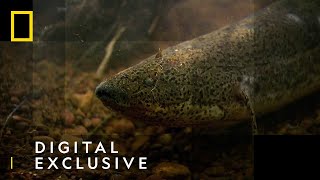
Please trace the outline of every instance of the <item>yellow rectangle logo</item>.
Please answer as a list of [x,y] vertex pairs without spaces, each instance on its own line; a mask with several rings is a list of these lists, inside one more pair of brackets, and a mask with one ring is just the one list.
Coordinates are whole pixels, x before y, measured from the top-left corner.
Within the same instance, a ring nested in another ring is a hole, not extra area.
[[[33,11],[11,11],[11,42],[32,42],[33,40]],[[27,38],[15,38],[14,32],[15,32],[14,25],[14,21],[15,15],[19,15],[17,14],[25,14],[29,15],[29,37]]]

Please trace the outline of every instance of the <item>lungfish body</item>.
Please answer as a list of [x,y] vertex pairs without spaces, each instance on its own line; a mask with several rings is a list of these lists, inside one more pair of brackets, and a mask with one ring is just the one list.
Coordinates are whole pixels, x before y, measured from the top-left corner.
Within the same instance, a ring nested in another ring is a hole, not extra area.
[[166,49],[144,60],[140,63],[121,72],[101,83],[96,90],[96,94],[106,106],[125,115],[152,123],[174,126],[201,125],[211,125],[216,126],[233,124],[249,120],[253,113],[258,116],[274,111],[300,98],[320,89],[320,0],[284,0],[275,3],[264,9],[236,23],[191,40]]

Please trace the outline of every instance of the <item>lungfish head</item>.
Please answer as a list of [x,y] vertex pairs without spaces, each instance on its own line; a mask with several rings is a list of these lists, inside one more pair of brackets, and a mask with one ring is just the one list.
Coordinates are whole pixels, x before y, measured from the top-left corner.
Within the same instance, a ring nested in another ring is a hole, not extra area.
[[[228,79],[224,78],[222,73],[209,65],[203,58],[204,54],[198,49],[188,48],[188,42],[185,44],[167,49],[155,55],[148,58],[140,63],[117,74],[101,83],[96,89],[96,94],[104,104],[106,106],[125,115],[154,124],[159,124],[173,126],[180,126],[205,124],[222,121],[227,117],[226,108],[231,104],[226,101],[230,100],[230,93],[232,93],[232,88],[224,82],[228,82]],[[236,106],[241,107],[238,103]]]

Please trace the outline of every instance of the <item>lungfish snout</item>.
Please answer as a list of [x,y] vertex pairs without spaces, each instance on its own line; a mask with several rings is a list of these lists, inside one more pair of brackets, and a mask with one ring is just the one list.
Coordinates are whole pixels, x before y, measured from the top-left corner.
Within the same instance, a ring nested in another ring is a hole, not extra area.
[[126,104],[128,99],[128,95],[126,91],[121,88],[116,87],[112,85],[110,85],[105,82],[102,83],[96,87],[95,93],[98,98],[106,105],[112,106],[112,104],[123,105],[121,104]]

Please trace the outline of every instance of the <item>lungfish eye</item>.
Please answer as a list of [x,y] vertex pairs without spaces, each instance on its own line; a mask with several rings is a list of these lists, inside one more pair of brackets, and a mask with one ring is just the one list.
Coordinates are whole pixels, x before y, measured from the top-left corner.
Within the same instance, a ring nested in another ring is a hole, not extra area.
[[151,78],[147,78],[147,80],[146,78],[144,83],[148,86],[153,86],[154,84],[154,80]]

